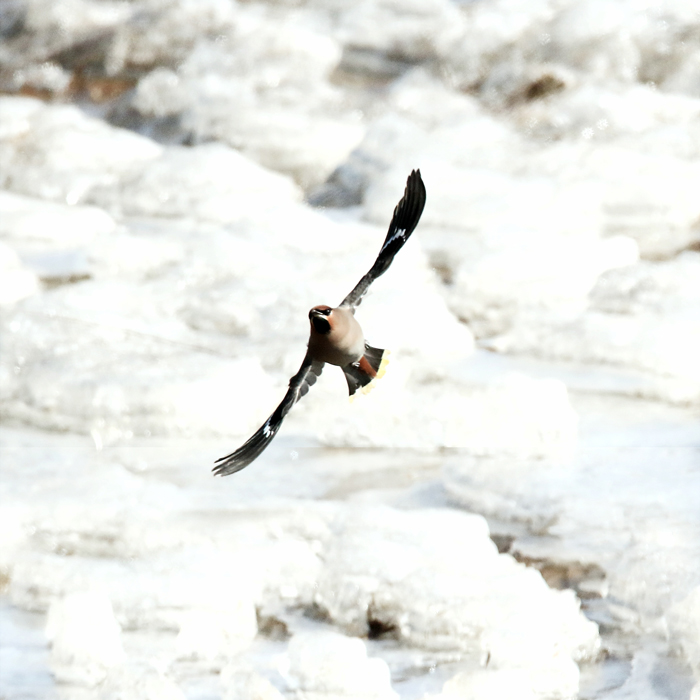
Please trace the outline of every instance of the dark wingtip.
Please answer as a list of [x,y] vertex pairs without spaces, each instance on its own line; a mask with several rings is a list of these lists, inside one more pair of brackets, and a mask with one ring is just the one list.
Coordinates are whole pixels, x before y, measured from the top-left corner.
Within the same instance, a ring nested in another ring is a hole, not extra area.
[[264,436],[261,428],[243,445],[232,453],[216,460],[212,471],[215,476],[226,476],[237,472],[243,469],[253,462],[266,447],[277,431],[266,437]]
[[421,173],[419,168],[417,168],[412,170],[408,178],[408,183],[414,182],[423,184]]
[[218,459],[215,461],[215,465],[212,471],[215,476],[226,476],[238,472],[247,466],[250,462],[246,460],[240,460],[236,459],[236,452]]
[[420,169],[413,169],[407,179],[404,195],[394,211],[394,216],[391,223],[407,230],[408,234],[406,237],[415,229],[421,217],[426,201],[426,189],[420,173]]
[[412,192],[416,194],[424,206],[426,197],[426,189],[421,174],[420,169],[414,169],[408,177],[406,189],[406,193]]

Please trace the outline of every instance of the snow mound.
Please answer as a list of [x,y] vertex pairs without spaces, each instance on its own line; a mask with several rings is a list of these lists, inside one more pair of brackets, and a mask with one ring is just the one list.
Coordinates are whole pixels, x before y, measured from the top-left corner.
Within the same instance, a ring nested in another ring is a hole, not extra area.
[[611,271],[601,276],[590,294],[588,307],[582,314],[565,317],[522,318],[510,331],[493,340],[494,347],[503,352],[525,353],[544,358],[601,363],[636,369],[648,377],[644,392],[651,396],[678,403],[696,402],[700,401],[700,376],[695,359],[700,351],[700,312],[698,284],[700,265],[700,254],[689,251],[672,260],[657,263],[647,262]]
[[150,140],[129,131],[114,128],[72,106],[45,106],[39,103],[30,110],[22,103],[22,119],[18,117],[13,98],[0,98],[0,115],[6,108],[15,116],[14,127],[0,142],[0,186],[18,193],[71,204],[87,203],[92,189],[117,182],[121,176],[130,171],[136,171],[161,154],[162,148]]
[[391,689],[389,668],[382,659],[367,658],[367,651],[364,643],[361,639],[347,637],[335,632],[329,631],[294,635],[288,646],[289,668],[288,675],[290,685],[310,700],[321,700],[325,698],[357,698],[357,700],[398,700],[398,694]]
[[25,298],[29,297],[39,291],[39,282],[35,273],[23,265],[18,255],[11,247],[0,241],[0,271],[2,275],[0,281],[0,307],[9,306]]
[[596,657],[599,642],[596,625],[586,620],[579,610],[579,603],[572,591],[557,592],[548,588],[538,573],[497,552],[482,517],[449,511],[404,512],[379,508],[358,509],[338,519],[333,526],[336,535],[324,555],[326,565],[314,600],[339,626],[358,634],[370,624],[389,632],[406,643],[436,649],[455,649],[491,657],[495,668],[533,668],[532,660],[537,658],[537,683],[543,694],[558,693],[557,697],[567,697],[578,684],[575,662]]
[[106,678],[110,668],[124,663],[126,659],[120,637],[121,629],[115,618],[109,598],[103,593],[89,591],[70,594],[53,602],[49,608],[46,635],[52,645],[51,664],[53,671],[59,681],[95,686]]

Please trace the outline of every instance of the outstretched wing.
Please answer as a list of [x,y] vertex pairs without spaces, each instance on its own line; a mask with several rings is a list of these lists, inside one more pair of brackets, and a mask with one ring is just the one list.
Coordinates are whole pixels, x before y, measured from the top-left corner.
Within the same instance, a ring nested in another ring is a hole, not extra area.
[[341,306],[354,308],[358,306],[373,281],[384,273],[388,269],[397,253],[408,239],[420,220],[426,201],[426,190],[420,174],[420,170],[413,170],[408,178],[404,195],[396,207],[384,242],[377,258],[372,267],[342,302]]
[[241,470],[255,460],[266,448],[279,430],[285,416],[296,402],[307,393],[322,371],[324,363],[313,359],[307,354],[298,372],[289,380],[289,387],[281,403],[266,421],[242,446],[232,453],[216,461],[213,471],[215,475],[225,476]]

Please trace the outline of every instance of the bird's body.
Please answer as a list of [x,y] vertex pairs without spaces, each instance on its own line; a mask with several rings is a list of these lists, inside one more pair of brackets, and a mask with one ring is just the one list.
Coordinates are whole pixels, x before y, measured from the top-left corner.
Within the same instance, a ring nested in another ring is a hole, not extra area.
[[359,390],[368,391],[374,379],[382,377],[387,360],[388,351],[370,346],[365,340],[362,330],[354,314],[371,283],[388,269],[394,257],[414,230],[421,216],[426,200],[426,193],[419,171],[415,170],[409,176],[403,197],[395,209],[387,235],[373,266],[337,308],[319,304],[309,311],[310,333],[306,356],[299,371],[290,380],[288,390],[279,406],[255,434],[238,449],[229,455],[217,460],[214,473],[220,475],[235,473],[249,464],[266,448],[279,429],[284,418],[295,402],[305,395],[321,373],[325,363],[341,367],[345,375],[351,397]]
[[321,305],[312,308],[309,313],[310,325],[310,335],[307,352],[314,360],[341,367],[345,375],[351,398],[360,387],[366,392],[371,386],[373,379],[380,377],[387,362],[388,351],[369,346],[365,341],[362,330],[354,315],[354,308],[342,305],[336,308]]
[[364,355],[365,342],[362,330],[351,309],[346,307],[340,307],[333,309],[326,306],[319,306],[311,309],[309,313],[310,323],[310,336],[308,346],[308,352],[316,359],[326,363],[342,367],[357,361]]

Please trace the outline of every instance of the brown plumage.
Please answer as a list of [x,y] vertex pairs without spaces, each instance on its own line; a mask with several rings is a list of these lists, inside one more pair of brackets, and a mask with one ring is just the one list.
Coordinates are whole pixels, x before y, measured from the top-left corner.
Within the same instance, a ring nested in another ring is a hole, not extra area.
[[387,270],[396,254],[410,236],[418,223],[425,205],[426,194],[419,170],[414,170],[409,177],[403,197],[395,208],[390,226],[375,263],[338,307],[333,308],[326,305],[315,306],[309,311],[310,334],[306,356],[299,371],[290,380],[288,390],[279,406],[251,438],[233,453],[218,460],[213,471],[219,475],[227,475],[239,471],[256,459],[275,436],[284,418],[296,401],[306,394],[321,373],[325,363],[339,366],[343,370],[351,398],[360,389],[366,392],[371,388],[373,380],[382,377],[387,360],[388,351],[373,347],[366,343],[362,330],[354,314],[372,282]]
[[369,346],[365,341],[362,330],[354,315],[354,308],[342,306],[333,309],[323,304],[312,308],[309,313],[310,325],[310,335],[307,353],[313,360],[338,366],[343,369],[351,398],[361,387],[366,393],[370,388],[372,380],[383,375],[384,368],[388,361],[388,351]]
[[319,306],[311,309],[309,313],[310,323],[310,336],[308,346],[308,351],[313,358],[327,363],[342,367],[357,361],[364,355],[364,338],[361,327],[355,318],[351,309],[340,307],[332,309],[326,306]]

